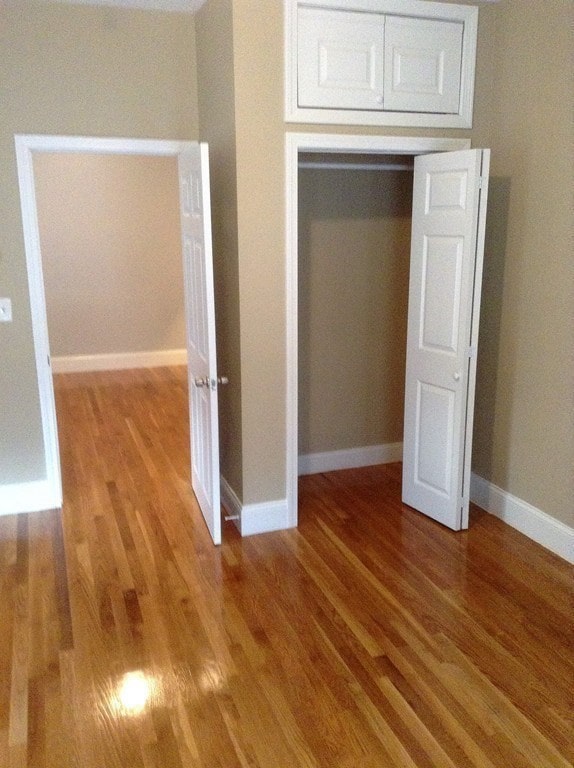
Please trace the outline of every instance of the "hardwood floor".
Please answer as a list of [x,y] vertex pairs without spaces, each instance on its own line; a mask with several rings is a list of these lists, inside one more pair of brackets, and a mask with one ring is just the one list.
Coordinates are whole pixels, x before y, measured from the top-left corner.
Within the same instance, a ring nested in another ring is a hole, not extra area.
[[400,465],[390,465],[306,477],[300,480],[300,528],[241,540],[232,524],[225,524],[223,546],[213,548],[189,488],[185,370],[165,369],[57,376],[56,383],[65,495],[64,511],[0,517],[0,767],[165,768],[296,768],[523,767],[570,766],[573,760],[573,568],[484,512],[473,508],[469,532],[452,533],[400,504]]

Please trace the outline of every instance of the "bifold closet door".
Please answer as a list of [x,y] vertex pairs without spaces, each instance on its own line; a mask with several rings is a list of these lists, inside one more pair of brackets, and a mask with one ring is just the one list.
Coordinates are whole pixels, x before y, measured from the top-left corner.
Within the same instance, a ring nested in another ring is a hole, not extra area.
[[403,502],[455,530],[468,527],[470,468],[476,363],[489,160],[490,150],[469,150],[420,156],[415,161],[408,321],[403,460]]

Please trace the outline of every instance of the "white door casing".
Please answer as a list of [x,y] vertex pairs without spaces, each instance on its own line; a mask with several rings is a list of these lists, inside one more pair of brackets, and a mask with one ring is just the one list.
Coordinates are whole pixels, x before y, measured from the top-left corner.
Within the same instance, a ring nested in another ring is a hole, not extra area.
[[417,157],[415,161],[409,294],[403,459],[403,501],[441,523],[455,530],[468,527],[470,467],[477,348],[489,160],[490,150],[470,150]]
[[38,488],[32,505],[26,506],[23,499],[15,500],[12,512],[52,509],[62,507],[62,484],[55,404],[51,364],[36,198],[33,157],[36,152],[118,154],[156,156],[177,156],[188,143],[178,141],[114,138],[23,134],[14,136],[19,185],[31,315],[32,329],[38,386],[46,472],[43,481],[28,484]]
[[191,463],[192,485],[208,529],[215,544],[221,544],[221,518],[220,499],[217,374],[213,269],[208,144],[193,142],[178,158],[180,189],[180,202],[188,363],[188,378],[191,431]]
[[[45,455],[46,478],[38,483],[32,504],[24,507],[14,503],[12,512],[50,509],[62,506],[62,487],[54,393],[50,355],[37,210],[36,206],[33,158],[34,152],[84,153],[179,157],[190,152],[192,142],[136,139],[41,135],[15,135],[15,144],[21,204],[34,345]],[[210,206],[205,204],[205,196],[209,201],[209,185],[204,183],[199,186],[202,196],[201,202],[207,215],[204,221],[207,231],[209,263],[205,265],[211,279],[211,299],[209,320],[213,330],[211,338],[215,339],[213,303],[213,279],[211,257]],[[217,429],[210,424],[211,456],[213,463],[211,470],[217,499],[211,499],[212,508],[219,509],[219,474]],[[211,413],[217,424],[217,407]],[[215,343],[210,350],[215,358]],[[197,441],[203,445],[204,439],[198,436]],[[213,369],[210,379],[217,379]],[[214,531],[218,526],[218,521],[213,521]],[[201,150],[207,158],[207,147]],[[192,435],[196,427],[191,424]],[[205,163],[207,179],[209,174]]]

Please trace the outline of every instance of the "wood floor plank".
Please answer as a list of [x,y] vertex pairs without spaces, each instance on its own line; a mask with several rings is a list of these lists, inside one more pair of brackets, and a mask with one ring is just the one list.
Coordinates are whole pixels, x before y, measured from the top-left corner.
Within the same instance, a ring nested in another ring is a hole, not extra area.
[[469,531],[453,533],[402,505],[400,463],[301,477],[299,528],[242,539],[233,523],[224,523],[222,547],[213,547],[190,486],[186,370],[179,367],[58,375],[55,380],[64,487],[64,510],[0,518],[0,765],[11,768],[352,768],[563,768],[574,764],[574,568],[473,505]]

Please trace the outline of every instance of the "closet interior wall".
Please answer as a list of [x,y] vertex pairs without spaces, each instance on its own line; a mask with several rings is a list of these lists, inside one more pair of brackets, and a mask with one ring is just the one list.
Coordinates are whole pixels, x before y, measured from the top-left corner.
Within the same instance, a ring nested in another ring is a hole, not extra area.
[[329,156],[319,158],[301,156],[299,166],[299,231],[298,290],[299,312],[298,343],[299,354],[298,439],[300,456],[402,442],[410,239],[412,208],[412,158]]

